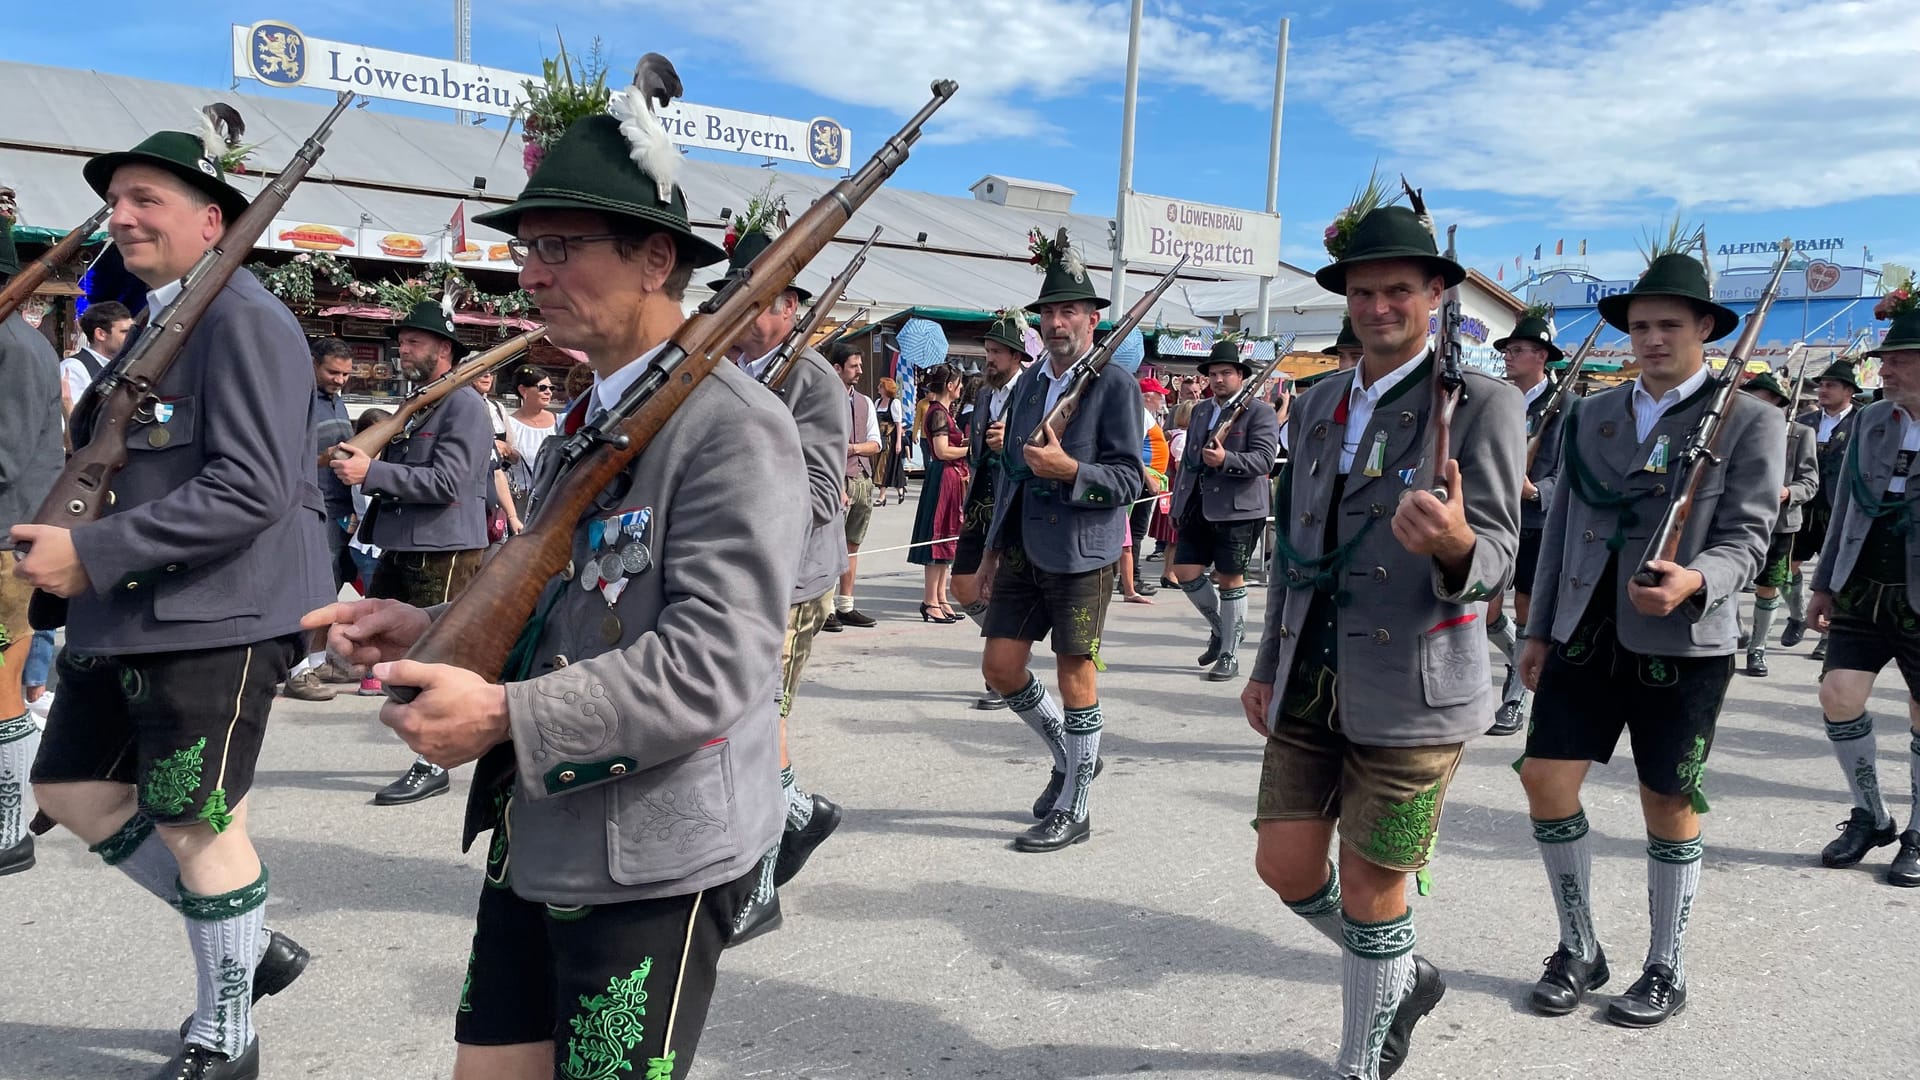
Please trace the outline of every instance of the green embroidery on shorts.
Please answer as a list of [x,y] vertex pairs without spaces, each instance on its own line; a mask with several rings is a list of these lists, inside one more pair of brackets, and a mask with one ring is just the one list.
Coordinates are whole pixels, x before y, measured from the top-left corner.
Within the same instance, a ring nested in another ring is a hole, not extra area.
[[224,832],[233,823],[233,817],[228,806],[225,788],[216,788],[208,796],[197,818],[211,827],[216,834]]
[[592,905],[581,905],[565,906],[546,904],[548,917],[557,922],[567,923],[580,921],[590,915],[594,909]]
[[1703,793],[1704,771],[1704,759],[1708,750],[1704,736],[1695,736],[1691,749],[1676,767],[1676,774],[1683,782],[1683,793],[1690,795],[1693,809],[1696,813],[1706,813],[1710,809]]
[[1578,661],[1590,651],[1594,632],[1592,628],[1585,625],[1580,625],[1570,639],[1561,647],[1564,658],[1570,661]]
[[671,1080],[675,1064],[675,1052],[670,1050],[662,1057],[657,1057],[649,1059],[646,1072],[643,1080]]
[[1438,783],[1407,800],[1393,805],[1375,826],[1365,846],[1366,853],[1377,862],[1398,866],[1409,866],[1422,863],[1429,856],[1435,831],[1440,789]]
[[1655,655],[1645,657],[1645,681],[1650,687],[1667,687],[1677,683],[1677,673],[1665,657]]
[[469,959],[459,998],[458,1011],[462,1013],[472,1013],[470,997],[473,980],[473,969],[478,956],[474,950],[470,950]]
[[149,807],[163,815],[177,815],[191,803],[193,794],[200,787],[204,765],[202,755],[207,741],[203,736],[192,745],[176,751],[155,763],[150,770],[144,792],[145,800]]
[[582,1011],[569,1020],[573,1034],[568,1038],[567,1058],[560,1075],[567,1080],[614,1080],[619,1073],[632,1073],[633,1065],[628,1056],[643,1038],[647,996],[644,985],[653,961],[649,956],[629,976],[612,978],[604,994],[579,997]]
[[133,667],[123,667],[120,672],[120,678],[124,699],[130,703],[143,703],[151,696],[147,683],[142,673]]

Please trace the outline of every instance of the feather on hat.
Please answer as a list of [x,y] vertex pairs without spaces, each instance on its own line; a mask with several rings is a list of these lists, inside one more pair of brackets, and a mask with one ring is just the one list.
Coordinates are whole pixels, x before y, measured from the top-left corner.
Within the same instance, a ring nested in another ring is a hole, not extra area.
[[683,86],[670,61],[660,54],[650,52],[643,56],[635,69],[634,83],[611,97],[607,110],[619,123],[620,132],[630,147],[630,158],[655,184],[661,202],[671,201],[681,162],[681,155],[658,117],[656,109],[665,106],[683,92]]

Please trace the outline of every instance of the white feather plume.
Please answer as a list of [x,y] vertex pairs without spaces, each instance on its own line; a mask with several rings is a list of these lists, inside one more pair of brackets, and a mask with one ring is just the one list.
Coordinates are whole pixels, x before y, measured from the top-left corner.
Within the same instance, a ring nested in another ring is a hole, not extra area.
[[681,155],[654,111],[651,103],[637,86],[629,86],[612,95],[607,111],[619,122],[619,129],[630,148],[629,157],[655,182],[660,202],[667,202],[671,200],[681,162]]
[[1075,249],[1069,245],[1064,250],[1062,254],[1062,262],[1069,275],[1077,281],[1084,281],[1087,277],[1087,269],[1084,262]]
[[203,109],[197,113],[199,120],[198,134],[203,150],[203,155],[209,160],[219,162],[230,147],[224,135],[210,113]]

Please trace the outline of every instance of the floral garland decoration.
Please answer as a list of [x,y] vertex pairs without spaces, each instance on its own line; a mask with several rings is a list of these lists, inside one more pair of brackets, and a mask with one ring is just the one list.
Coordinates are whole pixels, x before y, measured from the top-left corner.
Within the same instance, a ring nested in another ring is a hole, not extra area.
[[558,57],[542,60],[542,82],[522,81],[527,101],[516,108],[508,124],[518,120],[523,130],[523,168],[530,177],[547,153],[575,120],[605,113],[612,95],[606,84],[607,68],[600,39],[595,37],[585,58],[576,61],[568,52],[561,37]]
[[1390,197],[1388,183],[1379,176],[1377,161],[1365,184],[1357,190],[1347,206],[1324,231],[1323,244],[1329,256],[1336,261],[1343,259],[1351,243],[1353,233],[1360,221],[1373,211],[1397,201],[1398,195]]
[[356,296],[368,295],[372,290],[354,278],[349,264],[336,256],[323,252],[301,252],[279,267],[260,262],[248,263],[247,267],[269,292],[295,311],[310,310],[314,307],[316,278],[322,278],[330,284]]

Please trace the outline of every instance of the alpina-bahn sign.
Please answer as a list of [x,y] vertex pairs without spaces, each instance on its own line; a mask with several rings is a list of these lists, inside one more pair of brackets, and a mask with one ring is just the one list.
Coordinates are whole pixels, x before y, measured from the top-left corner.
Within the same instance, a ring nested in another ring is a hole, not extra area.
[[[508,70],[308,37],[289,23],[275,20],[231,27],[233,75],[281,88],[307,87],[507,117],[526,101],[525,84],[536,81],[533,76]],[[796,120],[675,101],[660,116],[677,144],[799,162],[830,169],[845,167],[851,159],[851,132],[831,118]]]

